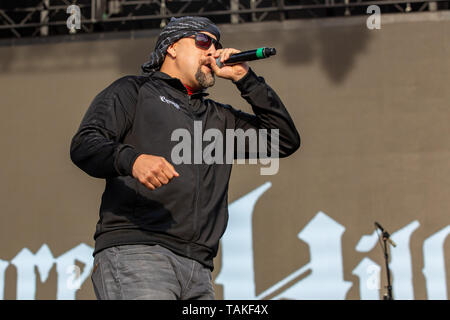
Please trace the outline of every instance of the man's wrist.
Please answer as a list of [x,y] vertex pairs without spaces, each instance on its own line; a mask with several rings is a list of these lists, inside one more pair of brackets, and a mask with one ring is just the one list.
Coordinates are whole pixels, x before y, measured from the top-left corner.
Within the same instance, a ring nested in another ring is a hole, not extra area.
[[122,176],[126,176],[127,175],[132,176],[132,170],[134,163],[138,156],[139,156],[143,153],[142,152],[138,152],[133,146],[129,145],[123,145],[118,151],[117,156],[116,154],[115,166],[117,173]]
[[246,75],[242,77],[239,81],[233,82],[242,94],[246,94],[253,91],[254,90],[264,82],[264,80],[256,75],[250,67],[249,70]]
[[249,67],[247,66],[242,67],[244,68],[243,72],[233,77],[232,80],[234,82],[236,82],[240,80],[245,77],[248,73],[249,71]]

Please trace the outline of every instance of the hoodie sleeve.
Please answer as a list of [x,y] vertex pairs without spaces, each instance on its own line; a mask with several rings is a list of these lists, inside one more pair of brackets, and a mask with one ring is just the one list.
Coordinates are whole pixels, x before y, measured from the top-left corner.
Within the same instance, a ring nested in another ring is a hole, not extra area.
[[[250,67],[247,74],[242,78],[234,83],[240,91],[241,95],[251,106],[254,114],[246,113],[228,106],[235,119],[235,132],[241,129],[244,131],[251,129],[256,132],[257,140],[257,145],[249,146],[249,139],[245,139],[245,158],[257,158],[261,157],[272,156],[276,148],[278,152],[278,157],[283,158],[293,154],[300,146],[300,136],[291,118],[282,101],[271,87],[265,83],[264,78],[257,76]],[[263,145],[264,154],[261,154],[260,145],[260,140],[262,129],[267,129],[266,141]],[[234,144],[235,152],[235,158],[242,158],[242,154],[237,150],[238,142],[235,138]],[[272,143],[272,138],[276,138]],[[254,150],[257,150],[255,155]],[[272,129],[278,129],[278,131]]]
[[133,76],[126,76],[117,80],[97,95],[92,102],[83,118],[78,130],[72,139],[70,147],[70,157],[74,164],[91,176],[99,178],[105,178],[124,175],[132,175],[132,166],[135,160],[141,153],[136,150],[132,145],[122,143],[123,139],[130,128],[133,120],[136,106],[139,87]]

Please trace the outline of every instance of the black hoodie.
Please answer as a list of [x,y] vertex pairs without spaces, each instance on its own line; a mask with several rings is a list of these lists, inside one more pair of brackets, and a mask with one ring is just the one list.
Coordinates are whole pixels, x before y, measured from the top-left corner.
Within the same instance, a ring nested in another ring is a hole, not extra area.
[[[202,133],[211,128],[219,129],[224,138],[226,129],[275,129],[279,129],[279,158],[287,157],[300,147],[300,137],[291,118],[277,94],[265,82],[264,78],[258,76],[250,69],[246,76],[235,83],[243,98],[251,105],[255,116],[205,98],[208,94],[201,91],[190,96],[180,80],[158,71],[146,76],[126,76],[117,80],[98,94],[89,107],[71,143],[70,154],[72,161],[85,172],[94,177],[107,179],[100,207],[100,218],[96,226],[94,255],[101,250],[112,246],[128,244],[159,244],[180,255],[195,259],[212,270],[220,239],[226,228],[228,217],[228,186],[232,164],[181,163],[175,165],[171,160],[172,149],[180,142],[171,139],[174,130],[183,128],[189,131],[194,140],[194,121],[201,121]],[[152,191],[132,176],[132,167],[139,154],[149,154],[163,157],[172,164],[179,175],[166,184]],[[203,141],[203,147],[212,142]],[[252,157],[246,152],[246,158]]]

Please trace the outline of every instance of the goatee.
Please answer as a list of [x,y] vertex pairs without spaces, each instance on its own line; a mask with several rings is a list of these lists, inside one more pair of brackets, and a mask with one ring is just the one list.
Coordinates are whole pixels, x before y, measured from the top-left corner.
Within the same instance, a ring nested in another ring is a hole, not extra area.
[[213,72],[212,71],[209,73],[204,73],[201,69],[202,66],[200,66],[197,71],[195,75],[195,77],[198,82],[203,89],[213,86],[215,83],[215,76]]

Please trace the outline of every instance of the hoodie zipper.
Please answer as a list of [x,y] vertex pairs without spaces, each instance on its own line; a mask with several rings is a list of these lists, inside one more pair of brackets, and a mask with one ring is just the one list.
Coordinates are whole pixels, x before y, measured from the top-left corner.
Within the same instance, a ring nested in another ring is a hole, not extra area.
[[[192,241],[193,239],[194,241],[197,236],[198,232],[197,228],[198,214],[198,202],[200,191],[200,185],[199,187],[200,179],[200,165],[202,164],[192,164],[195,166],[196,170],[196,193],[194,209],[193,224],[193,234]],[[188,97],[188,101],[190,109],[192,109],[192,102],[190,94]],[[194,121],[196,120],[200,120],[201,118],[194,115],[193,116]]]

